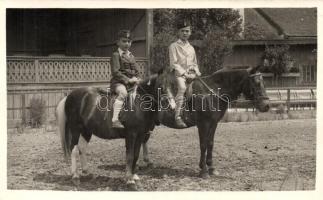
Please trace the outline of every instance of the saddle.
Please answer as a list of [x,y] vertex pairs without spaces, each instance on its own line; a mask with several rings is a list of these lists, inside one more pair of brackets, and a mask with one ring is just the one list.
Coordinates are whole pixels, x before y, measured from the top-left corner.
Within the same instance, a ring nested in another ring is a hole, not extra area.
[[[105,88],[107,89],[101,88],[97,88],[99,95],[102,97],[98,103],[99,104],[101,108],[106,108],[106,110],[113,110],[113,105],[117,96],[115,93],[110,90],[110,88]],[[104,120],[105,118],[105,121],[108,116],[108,112],[105,112],[105,115]]]

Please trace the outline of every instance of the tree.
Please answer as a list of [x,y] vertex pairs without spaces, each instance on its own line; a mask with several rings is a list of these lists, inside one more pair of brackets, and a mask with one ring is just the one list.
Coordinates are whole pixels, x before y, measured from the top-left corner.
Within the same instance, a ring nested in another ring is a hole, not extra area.
[[265,39],[266,37],[266,33],[264,29],[260,26],[257,24],[253,24],[247,23],[245,24],[244,33],[244,39],[251,40],[256,40]]
[[230,44],[230,40],[238,38],[241,31],[241,19],[238,11],[233,9],[156,9],[154,12],[154,38],[152,51],[152,71],[155,72],[169,64],[168,59],[168,47],[176,38],[176,32],[175,25],[177,21],[184,18],[190,20],[192,27],[192,34],[190,40],[194,42],[197,41],[194,46],[196,51],[202,73],[210,73],[215,71],[222,67],[224,57],[232,52],[232,48]]

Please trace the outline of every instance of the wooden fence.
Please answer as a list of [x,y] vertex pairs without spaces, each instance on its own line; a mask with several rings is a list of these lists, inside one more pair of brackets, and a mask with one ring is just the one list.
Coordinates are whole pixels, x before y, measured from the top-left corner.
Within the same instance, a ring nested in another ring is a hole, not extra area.
[[[23,119],[28,122],[30,119],[30,102],[32,98],[36,98],[44,100],[46,103],[46,116],[47,120],[55,119],[55,107],[61,99],[73,89],[86,86],[101,87],[103,88],[108,87],[111,77],[110,58],[94,57],[66,57],[62,56],[48,57],[31,57],[7,57],[7,118],[9,127],[13,127],[19,125]],[[140,67],[140,75],[143,79],[146,75],[147,68],[147,60],[144,58],[137,58],[137,61]]]
[[[47,120],[55,120],[55,108],[59,101],[73,89],[85,86],[91,86],[104,88],[108,86],[111,75],[109,58],[87,57],[57,57],[7,57],[7,118],[9,127],[14,127],[20,124],[22,120],[30,121],[30,102],[32,98],[43,99],[46,103],[46,116]],[[268,87],[267,92],[273,106],[282,104],[287,106],[288,109],[294,109],[298,107],[307,107],[316,108],[316,88],[311,86],[309,87],[293,87],[278,88]],[[140,73],[143,78],[146,76],[148,68],[146,58],[139,58],[137,61],[140,67]],[[250,109],[253,105],[241,99],[235,106]]]
[[[278,106],[281,105],[286,106],[286,111],[303,109],[307,108],[308,109],[316,109],[316,88],[312,87],[286,87],[284,88],[270,88],[266,89],[268,97],[269,97],[271,107],[274,109]],[[255,110],[255,109],[251,103],[252,102],[240,98],[236,103],[232,105],[232,109],[245,108],[248,112],[248,108],[249,109]]]

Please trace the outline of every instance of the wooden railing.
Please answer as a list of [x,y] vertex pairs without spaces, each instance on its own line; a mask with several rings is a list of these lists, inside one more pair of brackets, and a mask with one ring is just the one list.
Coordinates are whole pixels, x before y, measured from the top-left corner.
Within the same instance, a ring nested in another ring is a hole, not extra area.
[[[91,82],[106,82],[111,79],[110,58],[106,57],[67,57],[63,56],[57,57],[31,57],[27,56],[19,57],[9,56],[7,59],[7,83],[10,84],[47,83],[68,83]],[[137,58],[137,61],[140,67],[140,75],[144,78],[147,68],[147,60],[144,58]]]
[[[282,88],[274,88],[266,89],[269,99],[271,108],[276,109],[274,108],[280,105],[286,106],[286,111],[288,112],[291,110],[297,110],[306,108],[309,109],[316,109],[316,104],[317,100],[316,89],[315,87],[286,87]],[[232,105],[232,108],[245,108],[246,110],[250,109],[254,110],[255,109],[251,101],[245,100],[241,98]]]
[[[33,98],[38,98],[44,100],[46,103],[46,115],[49,120],[55,118],[55,108],[60,99],[66,95],[70,91],[75,88],[86,86],[103,87],[108,87],[111,77],[110,58],[106,57],[69,57],[61,56],[49,57],[9,56],[7,59],[7,112],[8,126],[12,127],[21,122],[22,120],[27,121],[31,118],[29,117],[30,107],[30,100]],[[144,58],[137,58],[137,62],[140,67],[140,75],[143,79],[146,75],[147,67],[147,60]]]

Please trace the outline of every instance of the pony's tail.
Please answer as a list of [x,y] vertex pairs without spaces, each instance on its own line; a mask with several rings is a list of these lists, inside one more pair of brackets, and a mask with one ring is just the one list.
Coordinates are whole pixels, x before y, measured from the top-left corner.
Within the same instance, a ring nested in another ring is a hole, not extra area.
[[[65,110],[65,106],[66,98],[68,97],[64,97],[58,104],[57,108],[56,109],[56,116],[58,128],[58,130],[60,133],[61,143],[64,154],[64,156],[67,163],[71,155],[70,144],[70,137],[69,133],[70,131],[66,130],[67,126]],[[65,132],[67,131],[67,133]]]

